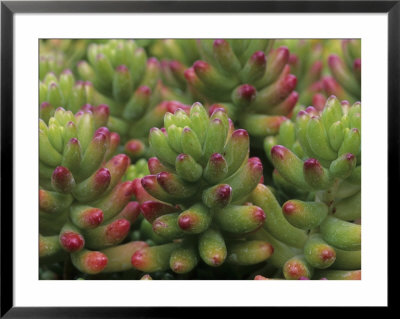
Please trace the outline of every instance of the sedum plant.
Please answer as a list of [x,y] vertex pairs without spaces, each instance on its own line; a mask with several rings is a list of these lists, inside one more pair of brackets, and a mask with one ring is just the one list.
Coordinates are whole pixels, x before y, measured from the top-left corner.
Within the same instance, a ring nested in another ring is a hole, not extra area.
[[361,280],[361,102],[361,44],[360,40],[186,39],[86,40],[41,40],[39,70],[39,278],[43,280],[67,279],[162,280],[197,279],[315,280]]
[[313,106],[320,110],[324,107],[327,96],[333,95],[337,96],[340,100],[346,100],[352,103],[361,100],[361,41],[356,39],[348,39],[344,40],[338,41],[340,48],[337,53],[328,54],[327,61],[328,72],[322,78],[320,82],[321,86],[320,92],[316,93],[313,98]]
[[[70,263],[82,273],[89,274],[116,272],[130,269],[130,254],[148,245],[139,241],[122,243],[128,234],[131,226],[140,213],[138,203],[131,200],[134,188],[133,181],[121,181],[131,161],[125,154],[113,155],[119,143],[119,135],[111,132],[104,126],[108,119],[108,113],[103,111],[103,106],[87,108],[75,114],[58,107],[48,125],[41,119],[39,125],[39,170],[40,178],[39,201],[39,249],[40,263],[44,265],[66,260],[66,264]],[[127,264],[124,258],[129,259]]]
[[264,229],[255,237],[270,240],[276,252],[271,259],[275,266],[280,267],[286,279],[298,279],[302,277],[316,279],[320,278],[335,279],[360,279],[361,255],[361,103],[356,103],[350,106],[347,101],[340,102],[336,97],[332,96],[327,101],[324,109],[320,112],[311,107],[299,111],[294,122],[289,120],[282,124],[278,136],[265,138],[265,148],[274,167],[274,181],[281,194],[281,206],[274,194],[267,188],[259,185],[253,192],[251,197],[253,204],[260,206],[267,215]]
[[[89,40],[83,39],[41,39],[39,49],[40,58],[39,69],[39,77],[42,81],[48,72],[52,72],[58,75],[66,68],[71,68],[76,71],[75,65],[77,62],[85,57],[87,47]],[[93,40],[93,39],[89,41],[101,41],[103,40]]]
[[61,51],[56,51],[54,52],[50,52],[40,53],[39,68],[39,80],[43,80],[48,73],[51,72],[57,75],[60,75],[62,71],[66,68],[68,64],[64,55]]
[[[341,99],[350,101],[352,103],[361,99],[361,41],[356,39],[341,40],[342,52],[341,56],[332,53],[328,58],[328,66],[333,77],[341,86],[342,90],[336,89],[338,92],[337,96]],[[327,89],[327,94],[335,94],[335,92],[329,92]]]
[[164,120],[164,129],[152,128],[148,140],[157,157],[149,158],[148,165],[151,174],[135,181],[135,195],[140,204],[140,209],[144,218],[142,232],[147,231],[159,244],[144,248],[132,255],[131,263],[136,269],[149,273],[171,269],[174,273],[181,274],[191,272],[200,261],[211,267],[218,267],[225,263],[245,266],[257,264],[269,258],[273,252],[273,248],[268,242],[261,240],[248,240],[247,235],[261,227],[265,219],[265,212],[259,207],[247,202],[247,197],[260,181],[262,174],[262,166],[259,158],[249,158],[249,137],[246,131],[241,129],[234,130],[232,123],[223,109],[217,109],[209,116],[201,103],[194,103],[188,113],[178,108],[174,114],[166,113]]
[[188,66],[195,62],[200,57],[199,52],[197,46],[197,41],[194,39],[162,39],[155,41],[151,48],[151,53],[156,57],[161,60],[172,61],[178,61],[184,65]]
[[155,41],[151,49],[151,53],[160,60],[161,70],[161,76],[163,84],[161,88],[162,96],[163,100],[177,100],[184,103],[191,104],[193,100],[199,98],[193,91],[189,90],[184,74],[187,68],[200,58],[199,52],[197,46],[197,41],[194,39],[163,39],[161,40]]
[[141,178],[145,176],[150,174],[149,170],[148,169],[147,160],[143,159],[139,159],[141,160],[136,161],[136,163],[129,166],[126,171],[125,174],[122,179],[125,181],[132,181],[137,178]]
[[[85,104],[94,104],[96,99],[94,90],[92,85],[90,82],[76,81],[74,76],[71,70],[65,69],[58,77],[52,72],[47,73],[43,79],[39,84],[39,114],[41,119],[47,123],[52,116],[53,118],[55,110],[59,107],[72,111],[74,113],[78,112]],[[102,109],[109,111],[108,107]]]
[[156,58],[148,58],[144,49],[140,47],[132,40],[109,40],[108,42],[100,44],[93,43],[88,46],[87,57],[88,61],[81,61],[78,65],[78,71],[81,78],[92,83],[94,87],[99,94],[97,103],[106,103],[110,109],[110,116],[107,126],[113,131],[117,132],[125,146],[125,152],[135,160],[146,154],[146,140],[149,129],[155,126],[158,127],[162,125],[162,121],[169,104],[160,102],[160,93],[157,87],[160,75],[160,64]]
[[314,105],[315,99],[318,104],[319,95],[323,89],[321,80],[323,69],[323,48],[322,44],[310,39],[301,39],[299,40],[292,39],[288,40],[281,40],[277,42],[281,45],[286,45],[290,50],[289,64],[291,68],[291,72],[296,76],[297,82],[296,91],[299,92],[299,98],[298,102],[302,105]]
[[212,40],[205,39],[197,41],[202,59],[195,62],[192,67],[185,71],[185,76],[191,89],[202,96],[201,100],[210,105],[217,103],[228,111],[229,116],[236,121],[253,136],[253,140],[277,133],[280,124],[292,110],[298,99],[298,94],[294,91],[297,81],[296,77],[290,73],[289,58],[289,50],[283,46],[272,50],[274,40],[264,39],[224,39]]

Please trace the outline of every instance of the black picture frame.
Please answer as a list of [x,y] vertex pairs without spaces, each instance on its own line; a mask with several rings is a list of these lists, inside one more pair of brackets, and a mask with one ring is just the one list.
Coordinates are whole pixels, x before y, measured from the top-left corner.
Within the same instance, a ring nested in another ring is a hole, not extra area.
[[[132,318],[136,317],[169,318],[179,317],[186,313],[185,317],[191,317],[190,313],[194,314],[192,308],[154,308],[70,307],[59,308],[37,307],[33,308],[13,307],[13,250],[12,246],[13,228],[13,159],[13,23],[14,13],[121,13],[132,12],[141,13],[150,12],[176,13],[205,12],[214,13],[233,12],[300,13],[388,13],[388,19],[388,124],[389,134],[388,144],[389,148],[388,159],[388,203],[389,211],[398,207],[394,202],[398,196],[395,185],[399,183],[399,162],[400,126],[398,126],[400,107],[400,0],[394,1],[1,1],[1,216],[1,318]],[[213,316],[228,314],[224,308],[212,309]],[[195,315],[210,315],[209,309],[197,309]],[[238,315],[249,311],[242,308],[234,311]],[[391,221],[387,226],[395,227],[391,216],[387,214]],[[304,308],[295,311],[309,311]],[[388,303],[390,308],[390,297]]]

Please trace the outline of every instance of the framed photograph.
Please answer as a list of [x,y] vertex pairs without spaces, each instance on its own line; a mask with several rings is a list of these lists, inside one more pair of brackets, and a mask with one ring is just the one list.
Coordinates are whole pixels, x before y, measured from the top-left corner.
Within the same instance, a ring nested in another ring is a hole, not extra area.
[[223,315],[229,306],[248,313],[247,307],[287,307],[297,311],[311,307],[389,307],[389,211],[393,209],[394,191],[399,175],[399,91],[400,5],[396,1],[1,1],[1,318],[76,318],[188,317],[195,309],[206,316],[210,306],[216,314]]

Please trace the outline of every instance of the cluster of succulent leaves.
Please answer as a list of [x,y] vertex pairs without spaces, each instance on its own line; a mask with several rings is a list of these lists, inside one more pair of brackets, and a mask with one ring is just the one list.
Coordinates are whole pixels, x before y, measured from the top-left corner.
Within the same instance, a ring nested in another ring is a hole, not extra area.
[[39,88],[39,279],[46,279],[292,279],[361,279],[361,44],[359,40],[333,40],[215,39],[61,40],[47,39],[40,42]]
[[267,232],[280,242],[281,246],[296,252],[294,256],[281,265],[284,276],[288,279],[317,276],[327,277],[358,276],[361,265],[361,106],[359,102],[350,105],[346,100],[341,102],[334,96],[327,99],[324,109],[320,112],[313,107],[301,108],[293,120],[289,119],[283,123],[277,136],[266,138],[264,144],[266,152],[274,167],[273,178],[282,204],[270,209],[275,209],[280,212],[281,225],[273,224],[273,218],[267,219],[265,224]]

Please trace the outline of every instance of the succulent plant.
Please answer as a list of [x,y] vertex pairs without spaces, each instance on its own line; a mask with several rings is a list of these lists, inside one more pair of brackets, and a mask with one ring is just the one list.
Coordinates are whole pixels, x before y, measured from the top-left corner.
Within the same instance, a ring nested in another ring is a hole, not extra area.
[[299,39],[301,40],[292,39],[290,40],[283,40],[277,41],[279,45],[286,45],[290,50],[289,64],[291,68],[291,72],[297,77],[297,83],[296,90],[299,94],[299,103],[306,106],[313,105],[316,93],[321,93],[323,89],[321,80],[323,69],[323,46],[320,42],[316,42],[310,39]]
[[140,204],[140,209],[149,233],[163,243],[138,250],[132,257],[132,264],[136,269],[149,273],[170,269],[179,274],[187,273],[194,269],[200,260],[212,267],[220,266],[225,262],[237,265],[253,265],[266,260],[273,252],[273,248],[268,242],[260,240],[246,240],[246,236],[262,226],[266,215],[261,208],[246,202],[246,198],[262,179],[262,166],[259,158],[249,158],[249,137],[246,131],[241,129],[235,130],[224,109],[215,109],[210,117],[200,103],[195,103],[190,109],[189,114],[179,108],[174,114],[166,113],[164,120],[164,129],[152,128],[149,135],[150,144],[156,155],[148,161],[150,175],[135,180],[135,195]]
[[173,61],[172,60],[178,61],[184,65],[189,66],[195,61],[200,58],[199,52],[197,46],[197,41],[194,39],[161,39],[154,42],[151,48],[151,54],[161,60]]
[[339,48],[336,53],[329,53],[326,59],[327,61],[328,71],[314,87],[314,94],[311,105],[320,110],[324,107],[327,97],[331,95],[335,95],[341,100],[346,100],[352,103],[361,100],[361,41],[356,39],[347,39],[342,41],[337,40],[332,43],[338,43]]
[[143,39],[133,40],[83,39],[71,40],[49,39],[40,41],[39,80],[39,278],[43,280],[71,279],[82,280],[216,280],[232,279],[277,280],[361,280],[361,102],[361,41],[356,39],[337,40],[307,39]]
[[184,103],[191,104],[194,99],[199,98],[193,93],[195,92],[189,90],[184,74],[185,70],[197,60],[200,58],[199,52],[197,46],[197,41],[194,39],[164,39],[155,41],[150,50],[152,54],[160,60],[161,66],[161,79],[162,77],[161,93],[163,100],[176,100]]
[[341,100],[347,100],[351,103],[361,100],[361,41],[356,39],[349,39],[347,40],[342,40],[342,51],[341,58],[338,54],[333,54],[328,57],[328,63],[330,71],[335,80],[340,84],[342,90],[335,88],[335,91],[329,91],[327,85],[325,89],[327,94],[336,94]]
[[[58,77],[52,72],[47,73],[43,79],[39,84],[39,102],[40,118],[47,123],[52,116],[53,118],[55,110],[59,107],[72,111],[74,113],[78,112],[85,104],[95,104],[95,93],[92,85],[90,82],[76,81],[71,69],[64,69]],[[109,112],[108,107],[107,108],[107,112]]]
[[152,45],[156,42],[158,42],[158,40],[156,39],[134,39],[134,40],[138,46],[142,47],[142,48],[146,49],[147,54],[149,54],[149,52],[148,52]]
[[[251,136],[258,138],[276,134],[280,124],[291,111],[298,100],[298,94],[294,91],[297,81],[295,76],[290,74],[289,57],[289,51],[287,47],[271,48],[275,40],[261,39],[208,40],[199,40],[199,47],[202,59],[195,62],[192,67],[185,71],[185,76],[192,90],[199,93],[202,97],[202,101],[210,105],[217,102],[219,107],[224,107],[232,119],[238,122],[239,126],[247,130]],[[253,138],[254,143],[258,140]]]
[[[131,200],[134,188],[133,181],[120,182],[130,163],[128,156],[121,154],[113,156],[119,142],[119,134],[111,133],[104,125],[108,121],[107,112],[103,112],[103,106],[87,108],[75,114],[59,107],[47,125],[41,119],[39,125],[39,170],[40,178],[39,201],[39,255],[41,264],[49,264],[67,259],[82,273],[95,274],[102,272],[116,272],[130,269],[130,255],[140,248],[147,247],[146,243],[137,241],[122,243],[140,212],[138,203]],[[128,257],[128,265],[124,259]]]
[[281,206],[273,193],[263,185],[258,185],[249,199],[264,210],[267,216],[264,228],[256,237],[269,240],[278,253],[271,256],[270,261],[281,268],[286,279],[299,279],[299,277],[336,279],[340,277],[354,279],[359,278],[361,262],[361,103],[355,103],[351,107],[347,101],[341,102],[334,95],[328,99],[322,112],[319,112],[312,106],[298,112],[295,122],[288,120],[282,123],[278,137],[267,137],[265,141],[265,149],[275,168],[274,181],[280,192]]
[[50,72],[54,73],[55,75],[59,75],[67,66],[68,64],[64,55],[63,52],[59,52],[55,51],[57,52],[50,52],[42,53],[40,54],[39,63],[39,80],[43,80],[46,75]]
[[100,95],[97,102],[107,104],[110,108],[110,117],[107,125],[111,130],[120,134],[123,143],[134,141],[135,149],[126,145],[126,151],[134,159],[142,157],[146,151],[146,140],[149,129],[155,126],[158,127],[162,125],[163,116],[167,110],[168,105],[164,103],[159,104],[160,100],[160,93],[157,89],[160,75],[160,64],[156,58],[148,58],[144,49],[137,46],[134,40],[110,40],[105,44],[90,44],[87,53],[88,61],[79,61],[78,70],[81,78],[91,82]]
[[58,75],[66,68],[70,68],[76,73],[76,68],[75,66],[77,62],[85,57],[88,44],[94,42],[101,42],[105,40],[99,40],[73,39],[41,39],[39,47],[40,58],[39,71],[39,77],[42,81],[46,74],[52,72]]
[[145,176],[150,174],[150,173],[148,169],[147,160],[143,159],[139,159],[136,163],[129,166],[126,171],[125,174],[122,179],[124,181],[132,181],[137,178],[141,178]]

